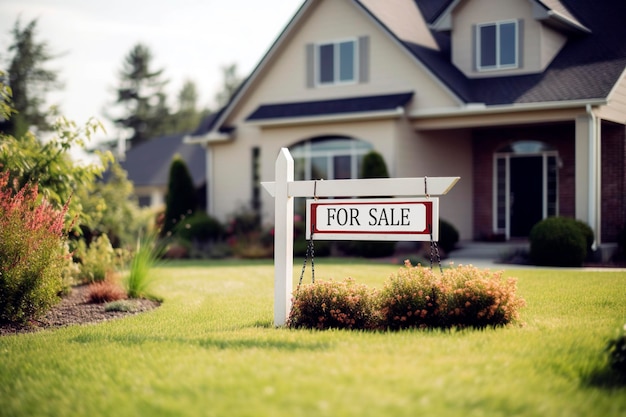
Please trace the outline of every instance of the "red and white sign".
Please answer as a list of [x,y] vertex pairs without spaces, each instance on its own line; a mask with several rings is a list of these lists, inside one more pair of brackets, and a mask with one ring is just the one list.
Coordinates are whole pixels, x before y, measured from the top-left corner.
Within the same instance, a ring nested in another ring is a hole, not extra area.
[[439,215],[437,198],[389,198],[385,199],[349,199],[327,200],[307,200],[306,215],[307,222],[306,233],[306,238],[310,239],[312,234],[313,240],[383,240],[406,241],[430,241],[432,228],[432,239],[438,241],[438,231]]

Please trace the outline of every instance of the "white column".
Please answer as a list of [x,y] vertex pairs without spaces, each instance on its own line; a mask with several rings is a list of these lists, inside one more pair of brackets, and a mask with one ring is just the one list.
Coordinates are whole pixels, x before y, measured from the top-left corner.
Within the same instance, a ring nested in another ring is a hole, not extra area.
[[281,326],[285,324],[291,308],[291,300],[293,288],[293,227],[294,199],[288,195],[288,182],[294,181],[294,162],[292,156],[286,148],[282,148],[276,161],[275,170],[275,216],[274,249],[275,278],[274,322],[275,326]]

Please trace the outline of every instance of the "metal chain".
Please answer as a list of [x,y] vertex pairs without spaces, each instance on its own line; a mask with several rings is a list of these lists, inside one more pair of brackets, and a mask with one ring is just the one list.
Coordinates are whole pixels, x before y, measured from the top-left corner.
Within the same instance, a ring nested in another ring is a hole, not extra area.
[[314,253],[314,249],[313,236],[311,235],[308,243],[302,268],[297,289],[301,286],[307,263],[309,257],[311,258],[312,278],[312,283],[316,282],[315,281],[315,274]]
[[433,255],[436,254],[437,259],[440,272],[441,273],[443,273],[440,254],[438,246],[438,244],[433,238],[432,227],[433,226],[429,224],[430,236],[430,268],[432,271],[433,267]]

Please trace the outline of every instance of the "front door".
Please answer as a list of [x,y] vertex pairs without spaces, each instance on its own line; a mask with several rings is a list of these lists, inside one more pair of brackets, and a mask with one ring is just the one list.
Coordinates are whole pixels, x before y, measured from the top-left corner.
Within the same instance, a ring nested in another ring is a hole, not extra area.
[[510,237],[524,237],[528,236],[532,227],[543,218],[543,158],[540,156],[530,156],[526,157],[512,157],[510,163]]
[[528,237],[531,229],[538,222],[546,217],[558,215],[558,153],[542,142],[528,141],[519,141],[500,149],[495,155],[494,162],[494,171],[493,227],[494,233],[505,235],[507,239],[514,237]]

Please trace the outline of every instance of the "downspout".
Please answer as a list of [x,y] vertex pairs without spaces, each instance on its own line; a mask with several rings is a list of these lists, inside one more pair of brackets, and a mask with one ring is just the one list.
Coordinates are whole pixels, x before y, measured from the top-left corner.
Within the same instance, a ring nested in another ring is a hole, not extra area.
[[595,251],[597,247],[598,235],[599,231],[597,225],[598,212],[597,214],[598,201],[597,198],[598,194],[597,187],[598,182],[597,169],[597,155],[598,133],[597,125],[598,123],[597,117],[593,113],[591,105],[587,103],[586,107],[586,111],[589,118],[588,163],[588,224],[593,229],[595,238],[592,247]]
[[206,200],[207,202],[206,211],[209,216],[214,216],[213,191],[213,154],[211,146],[207,143],[205,144],[206,154],[205,159],[206,157]]

